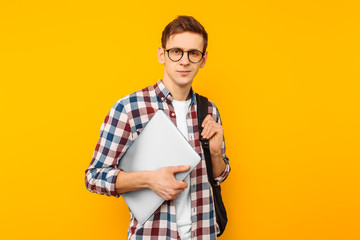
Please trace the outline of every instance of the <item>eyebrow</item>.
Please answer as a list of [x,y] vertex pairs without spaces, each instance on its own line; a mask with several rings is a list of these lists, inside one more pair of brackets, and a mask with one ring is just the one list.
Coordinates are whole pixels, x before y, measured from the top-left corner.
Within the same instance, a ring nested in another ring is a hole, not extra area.
[[[174,49],[175,48],[180,49],[184,51],[184,48],[178,47],[172,47],[168,49]],[[186,50],[189,51],[193,51],[194,50],[202,52],[201,50],[193,48],[193,49]]]

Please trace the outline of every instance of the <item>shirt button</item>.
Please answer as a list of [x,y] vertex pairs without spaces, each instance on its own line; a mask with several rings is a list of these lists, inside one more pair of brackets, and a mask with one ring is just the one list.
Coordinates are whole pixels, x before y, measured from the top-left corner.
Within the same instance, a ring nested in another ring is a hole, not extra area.
[[174,111],[173,113],[172,111],[171,116],[174,117],[175,115]]

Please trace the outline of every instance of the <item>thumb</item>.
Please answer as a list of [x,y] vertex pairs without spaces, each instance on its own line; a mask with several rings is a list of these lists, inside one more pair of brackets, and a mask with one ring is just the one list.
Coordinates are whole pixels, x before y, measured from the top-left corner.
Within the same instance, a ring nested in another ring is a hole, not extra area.
[[190,166],[188,165],[181,165],[179,166],[174,166],[172,169],[173,173],[184,172],[189,170],[190,168]]

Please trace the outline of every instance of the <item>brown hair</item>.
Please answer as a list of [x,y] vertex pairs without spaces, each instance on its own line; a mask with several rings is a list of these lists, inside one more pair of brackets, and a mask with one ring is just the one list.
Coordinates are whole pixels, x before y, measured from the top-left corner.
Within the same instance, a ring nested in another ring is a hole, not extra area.
[[161,43],[162,41],[162,47],[165,48],[167,41],[170,37],[171,35],[185,32],[187,31],[201,34],[203,38],[204,42],[203,52],[205,52],[206,51],[208,38],[207,33],[202,25],[194,18],[190,16],[178,16],[178,17],[168,24],[163,31],[162,34]]

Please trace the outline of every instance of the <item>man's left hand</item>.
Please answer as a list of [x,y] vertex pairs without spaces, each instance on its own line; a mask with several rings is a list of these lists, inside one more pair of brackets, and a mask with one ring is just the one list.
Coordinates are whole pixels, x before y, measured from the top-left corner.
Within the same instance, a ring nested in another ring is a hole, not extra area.
[[209,139],[209,147],[211,156],[220,156],[221,154],[221,148],[223,141],[224,132],[223,128],[221,124],[217,123],[213,120],[212,116],[208,114],[202,123],[203,130],[201,134],[202,138]]

